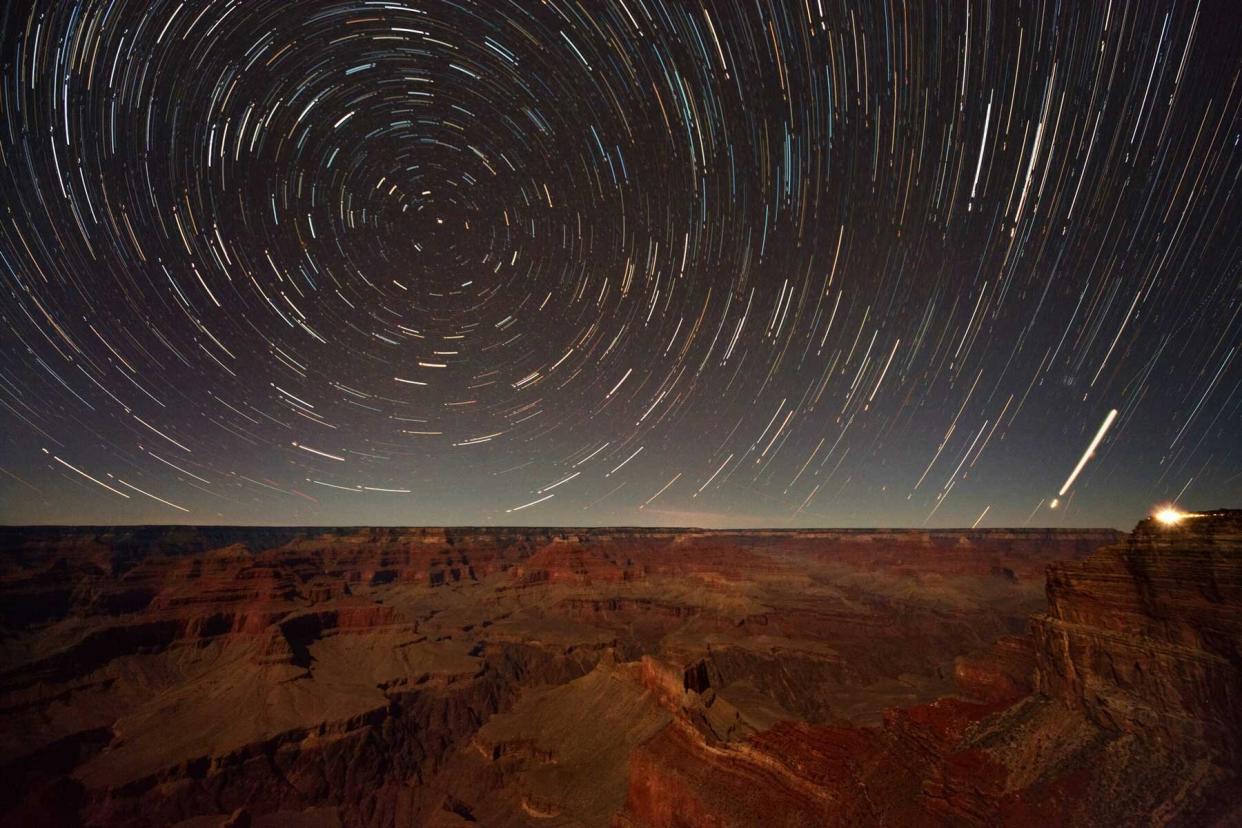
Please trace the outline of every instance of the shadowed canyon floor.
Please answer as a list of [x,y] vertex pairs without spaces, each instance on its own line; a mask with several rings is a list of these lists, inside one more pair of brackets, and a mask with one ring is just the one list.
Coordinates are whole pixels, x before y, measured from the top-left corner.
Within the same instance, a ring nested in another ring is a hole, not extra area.
[[555,826],[1237,824],[1242,744],[1242,513],[1219,511],[1166,528],[1145,520],[1130,536],[1108,530],[727,532],[672,530],[148,528],[0,528],[0,820],[6,824]]

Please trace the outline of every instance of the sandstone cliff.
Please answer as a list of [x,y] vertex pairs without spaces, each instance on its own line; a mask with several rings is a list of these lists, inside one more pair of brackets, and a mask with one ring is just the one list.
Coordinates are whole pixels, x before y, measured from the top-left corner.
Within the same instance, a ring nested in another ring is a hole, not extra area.
[[1242,512],[1219,511],[1193,514],[1172,527],[1151,519],[1142,522],[1123,543],[1104,547],[1083,561],[1058,563],[1049,569],[1047,590],[1049,609],[1034,622],[1038,661],[1037,686],[1042,693],[1065,701],[1103,727],[1140,735],[1192,752],[1203,748],[1233,766],[1242,765]]
[[956,658],[954,674],[961,697],[888,710],[880,727],[833,727],[789,722],[733,742],[724,740],[701,710],[714,704],[709,670],[697,669],[687,698],[662,697],[679,714],[673,724],[633,753],[626,808],[615,820],[620,826],[829,825],[1167,825],[1242,824],[1239,754],[1242,722],[1242,511],[1195,514],[1174,527],[1144,520],[1131,535],[1080,560],[1055,563],[1048,568],[1048,610],[1032,619],[1030,635],[1000,637],[988,648]]
[[1112,531],[846,532],[711,532],[676,530],[103,528],[0,530],[0,822],[6,824],[179,825],[622,825],[626,826],[1204,824],[1238,821],[1240,526],[1236,512],[1192,518],[1174,530],[1144,522],[1128,539]]

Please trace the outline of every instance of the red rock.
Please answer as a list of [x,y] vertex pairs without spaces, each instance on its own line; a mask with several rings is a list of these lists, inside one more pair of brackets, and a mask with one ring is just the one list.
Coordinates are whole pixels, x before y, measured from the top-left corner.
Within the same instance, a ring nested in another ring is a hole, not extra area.
[[611,824],[628,826],[1126,824],[1146,819],[1185,824],[1239,821],[1240,520],[1237,513],[1194,518],[1172,531],[1145,523],[1125,541],[1112,532],[713,532],[661,530],[153,528],[0,530],[0,703],[7,715],[0,743],[0,818],[13,824],[188,825],[446,825]]
[[1191,750],[1205,746],[1233,766],[1242,765],[1242,574],[1242,512],[1199,513],[1170,528],[1152,519],[1142,522],[1125,542],[1102,548],[1085,560],[1056,564],[1048,569],[1048,611],[1035,620],[1039,691],[1073,705],[1102,727],[1149,736]]

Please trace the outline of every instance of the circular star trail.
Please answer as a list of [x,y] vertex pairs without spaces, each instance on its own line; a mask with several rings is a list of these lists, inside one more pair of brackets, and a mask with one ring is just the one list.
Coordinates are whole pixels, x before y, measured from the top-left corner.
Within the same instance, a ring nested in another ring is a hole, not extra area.
[[0,70],[0,337],[0,516],[12,522],[639,523],[710,525],[1125,523],[1155,500],[1236,499],[1242,492],[1242,237],[1238,13],[1223,3],[1066,4],[625,0],[60,2],[6,4]]

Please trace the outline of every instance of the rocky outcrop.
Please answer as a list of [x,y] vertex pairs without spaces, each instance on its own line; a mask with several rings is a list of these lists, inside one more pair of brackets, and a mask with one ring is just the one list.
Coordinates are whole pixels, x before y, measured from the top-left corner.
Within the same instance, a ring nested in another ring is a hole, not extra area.
[[1111,531],[813,532],[660,530],[160,528],[0,529],[0,820],[7,824],[164,825],[615,825],[619,826],[1209,824],[1238,820],[1239,521],[1236,514],[1211,514],[1169,529],[1144,522],[1129,539]]
[[1206,750],[1231,766],[1242,766],[1242,511],[1193,513],[1173,526],[1145,519],[1124,542],[1104,547],[1084,560],[1054,564],[1048,571],[1048,611],[1034,622],[1038,663],[1037,682],[1040,692],[1073,706],[1103,728],[1140,735],[1191,752]]
[[703,723],[702,710],[721,671],[708,659],[686,665],[680,698],[668,673],[648,666],[643,671],[669,707],[681,711],[675,722],[632,754],[626,807],[615,823],[624,826],[856,825],[900,824],[955,825],[1238,824],[1242,821],[1238,753],[1242,727],[1240,652],[1242,645],[1242,511],[1195,514],[1173,528],[1146,520],[1123,542],[1109,545],[1082,560],[1057,563],[1048,568],[1048,611],[1034,618],[1029,636],[1006,636],[953,662],[960,697],[890,709],[878,727],[841,727],[789,721],[731,743]]

